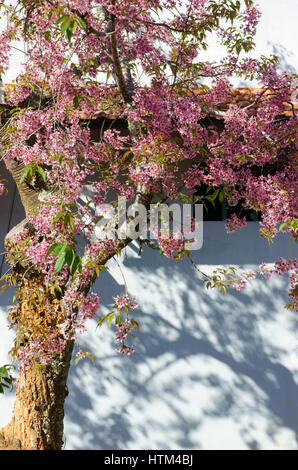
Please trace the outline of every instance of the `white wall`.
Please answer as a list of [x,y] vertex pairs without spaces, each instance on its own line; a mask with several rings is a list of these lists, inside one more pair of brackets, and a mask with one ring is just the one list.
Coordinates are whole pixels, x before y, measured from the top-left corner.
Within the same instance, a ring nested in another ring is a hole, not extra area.
[[[66,448],[71,449],[180,449],[298,449],[298,418],[297,315],[282,309],[286,301],[287,278],[277,278],[269,281],[259,280],[241,293],[232,292],[225,296],[204,290],[198,276],[186,262],[181,265],[162,259],[158,253],[146,250],[142,259],[137,258],[136,247],[127,249],[127,258],[122,264],[130,292],[138,297],[141,307],[138,317],[141,329],[135,342],[136,354],[125,359],[115,354],[112,333],[105,327],[99,331],[95,329],[95,323],[91,322],[88,334],[82,340],[82,347],[95,353],[96,367],[89,360],[72,369],[69,384],[72,395],[66,404]],[[257,223],[250,223],[245,232],[233,234],[228,238],[221,222],[207,222],[204,226],[204,246],[194,257],[206,269],[211,269],[219,263],[234,263],[252,267],[263,260],[272,261],[276,256],[293,254],[293,246],[284,239],[278,240],[273,248],[257,237]],[[113,295],[124,290],[120,272],[116,265],[112,263],[112,276],[104,272],[101,284],[97,282],[96,289],[103,301],[103,313],[107,312]]]

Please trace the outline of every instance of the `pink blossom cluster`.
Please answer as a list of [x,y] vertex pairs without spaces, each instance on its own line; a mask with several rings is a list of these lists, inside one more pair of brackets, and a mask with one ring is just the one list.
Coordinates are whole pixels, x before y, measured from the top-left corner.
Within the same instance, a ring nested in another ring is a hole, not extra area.
[[84,350],[79,347],[79,351],[76,353],[76,357],[75,364],[76,364],[81,360],[87,357],[93,362],[94,362],[94,360],[93,355],[88,352]]
[[227,220],[226,223],[226,227],[228,232],[230,233],[238,230],[241,228],[247,226],[246,217],[239,218],[236,214],[232,214]]
[[88,353],[85,353],[87,352],[81,349],[79,349],[79,350],[76,354],[76,358],[79,359],[79,360],[84,358],[87,357]]
[[200,184],[204,176],[202,171],[198,166],[194,165],[184,173],[184,179],[186,188],[190,189],[194,188]]
[[17,104],[22,102],[31,94],[31,90],[28,86],[22,85],[24,86],[16,86],[10,89],[8,94],[7,97],[7,102],[10,104],[17,105]]
[[298,298],[297,294],[298,276],[298,259],[291,259],[287,260],[281,257],[273,263],[269,265],[266,263],[262,263],[259,267],[258,271],[254,271],[250,270],[243,272],[241,276],[233,281],[229,286],[239,291],[244,289],[247,285],[247,281],[256,279],[258,274],[263,276],[268,279],[275,275],[281,276],[287,273],[289,273],[290,286],[289,295],[292,301],[293,306],[297,311],[298,307]]
[[87,297],[77,288],[70,286],[67,290],[64,296],[64,304],[66,309],[67,315],[67,320],[63,326],[64,335],[66,339],[67,338],[75,339],[77,332],[84,332],[86,329],[86,324],[87,320],[94,318],[97,312],[100,307],[100,303],[98,295],[92,291]]
[[82,300],[79,311],[79,316],[81,324],[84,325],[87,319],[91,319],[94,318],[97,312],[100,307],[100,303],[99,298],[97,294],[93,292],[91,292],[88,297],[83,297]]
[[261,11],[257,8],[254,6],[250,6],[252,7],[247,8],[244,13],[243,16],[243,24],[244,22],[243,30],[247,33],[253,36],[256,34],[256,29],[258,24],[261,17]]
[[266,263],[262,263],[259,268],[261,275],[265,275],[263,276],[269,278],[274,274],[280,275],[280,276],[292,270],[298,272],[298,260],[294,259],[295,260],[285,260],[285,259],[281,257],[277,260],[276,260],[272,266],[268,266]]
[[237,291],[240,291],[246,288],[247,284],[247,280],[243,277],[238,277],[240,278],[232,284],[233,289],[234,288],[236,288]]
[[51,364],[56,357],[61,353],[62,353],[65,347],[65,340],[58,335],[57,331],[49,330],[46,336],[35,334],[27,341],[23,347],[19,349],[18,354],[18,359],[21,364],[20,370],[24,372],[29,368],[31,362],[34,361],[44,365]]
[[136,297],[134,296],[130,299],[128,295],[126,294],[125,294],[121,296],[115,296],[113,297],[115,304],[114,306],[120,311],[123,309],[132,309],[132,310],[136,309],[139,305],[140,304],[136,301]]
[[240,291],[246,288],[248,279],[249,280],[253,280],[256,278],[257,274],[255,271],[249,270],[247,271],[242,273],[242,274],[233,284],[232,282],[232,287],[236,289],[238,291]]
[[134,348],[126,345],[125,344],[126,339],[128,334],[132,331],[131,322],[129,319],[125,319],[125,321],[121,323],[118,323],[116,326],[117,331],[116,332],[115,341],[120,343],[121,345],[120,347],[115,350],[123,355],[131,355],[135,350]]
[[184,247],[184,240],[182,236],[181,238],[181,234],[176,232],[177,233],[171,233],[169,236],[165,237],[162,233],[158,234],[157,239],[158,244],[163,255],[167,257],[168,258],[174,259],[177,261],[180,259],[178,255],[183,251]]
[[[6,30],[1,31],[0,38],[0,45],[1,43],[0,52],[0,73],[1,73],[5,72],[8,68],[9,66],[9,62],[12,51],[11,45],[11,41],[14,35],[16,35],[16,32],[13,25],[11,24],[7,24],[7,26]],[[5,15],[6,16],[8,16],[9,12],[5,11],[1,13]]]
[[259,268],[260,274],[267,278],[271,278],[273,274],[282,275],[289,273],[290,288],[289,292],[289,296],[292,302],[292,306],[298,311],[298,297],[297,293],[298,279],[298,260],[296,259],[285,260],[285,259],[281,257],[274,262],[273,266],[269,266],[265,263],[262,263]]

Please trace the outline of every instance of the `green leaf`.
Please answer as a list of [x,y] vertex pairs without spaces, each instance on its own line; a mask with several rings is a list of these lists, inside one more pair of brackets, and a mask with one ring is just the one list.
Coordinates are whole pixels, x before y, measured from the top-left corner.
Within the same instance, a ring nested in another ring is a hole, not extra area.
[[76,21],[72,20],[70,24],[68,29],[73,33],[71,34],[74,34],[77,28],[78,24]]
[[32,175],[32,166],[33,165],[29,164],[25,166],[23,174],[20,180],[20,183],[24,182],[24,181],[29,175],[30,172]]
[[77,258],[79,258],[78,262],[77,269],[81,274],[82,272],[82,261],[80,257]]
[[75,251],[73,245],[68,245],[65,250],[65,260],[69,267],[73,264],[75,257]]
[[65,263],[66,254],[64,250],[58,258],[55,265],[54,274],[58,274],[61,270],[63,267]]
[[99,318],[98,325],[96,326],[101,326],[106,319],[116,311],[114,310],[111,311],[104,316],[102,316]]
[[47,252],[46,257],[53,251],[54,251],[54,258],[57,258],[62,251],[65,250],[66,246],[66,244],[64,243],[55,243],[49,248]]
[[56,215],[52,220],[52,224],[54,224],[61,218],[63,218],[64,219],[66,215],[66,212],[64,211],[62,211],[57,214]]
[[46,181],[46,176],[45,172],[41,166],[36,163],[31,163],[25,166],[23,174],[20,180],[20,183],[24,182],[25,179],[29,179],[28,180],[32,179],[33,175],[36,173],[38,173],[41,177],[44,182]]
[[0,368],[0,377],[3,378],[9,378],[10,376],[10,375],[8,371],[9,366],[5,365]]
[[64,23],[66,19],[67,20],[71,17],[68,15],[64,15],[62,16],[61,17],[57,19],[56,23],[57,25],[61,23]]
[[70,44],[73,33],[72,32],[70,29],[67,29],[66,34],[65,32],[66,38],[68,43]]
[[75,230],[75,224],[73,218],[69,215],[67,218],[68,225],[69,225],[73,233]]
[[83,97],[82,95],[78,95],[74,97],[73,101],[73,105],[76,110],[78,108]]
[[13,387],[13,379],[9,371],[14,368],[13,367],[11,364],[6,364],[0,368],[0,393],[4,394],[4,388],[9,388],[10,390],[11,391]]
[[88,30],[87,25],[83,19],[79,17],[76,17],[75,19],[79,24],[84,31],[87,32]]
[[224,191],[222,191],[224,190],[220,191],[219,196],[219,202],[222,203],[223,203],[225,198]]
[[65,34],[73,20],[71,16],[70,18],[69,15],[66,20],[62,22],[62,23],[60,28],[61,34]]
[[71,273],[72,277],[75,273],[78,267],[81,260],[79,256],[74,256],[72,260],[71,264],[69,264],[70,275]]
[[114,316],[115,315],[110,315],[107,319],[107,323],[110,328],[112,323],[113,322]]
[[46,174],[42,167],[38,165],[36,165],[36,172],[40,175],[44,182],[46,182]]
[[182,193],[180,193],[179,196],[182,202],[187,203],[189,202],[190,198],[189,196]]
[[136,321],[132,318],[131,317],[131,322],[133,327],[139,329],[139,325],[137,321]]
[[79,361],[85,357],[88,357],[93,363],[93,364],[95,363],[94,358],[94,357],[91,353],[87,352],[84,350],[80,348],[80,352],[84,353],[83,354],[83,356],[79,356],[75,359],[74,363],[76,364],[74,365],[77,365]]

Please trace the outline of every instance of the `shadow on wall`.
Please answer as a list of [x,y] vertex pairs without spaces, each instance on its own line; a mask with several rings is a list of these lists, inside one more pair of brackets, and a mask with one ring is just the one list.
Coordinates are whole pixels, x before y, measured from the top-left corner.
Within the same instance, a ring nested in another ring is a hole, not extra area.
[[267,43],[268,47],[272,50],[272,54],[278,57],[279,59],[279,71],[281,72],[285,71],[289,72],[296,73],[296,69],[292,66],[290,62],[293,57],[294,57],[294,53],[288,50],[286,47],[279,43],[274,43],[270,41],[267,41]]
[[[87,358],[72,369],[69,382],[70,396],[67,401],[65,434],[67,449],[297,449],[298,429],[298,371],[295,359],[297,355],[297,320],[294,314],[283,309],[287,299],[287,278],[278,278],[257,280],[243,292],[230,292],[226,296],[203,289],[198,275],[184,261],[182,266],[165,259],[161,262],[160,254],[145,249],[141,263],[134,248],[129,249],[122,265],[131,295],[136,295],[140,301],[138,317],[141,327],[134,342],[136,353],[128,358],[120,357],[114,350],[113,332],[105,326],[96,330],[96,322],[90,322],[88,332],[81,337],[80,346],[94,354],[96,367]],[[219,263],[239,257],[240,239],[235,233],[228,248],[223,255],[221,236],[225,232],[221,223],[205,223],[208,227],[204,236],[204,249],[196,254],[203,264],[209,258],[211,264],[216,258]],[[112,296],[124,292],[123,280],[116,265],[112,261],[110,274],[103,272],[94,290],[100,294],[103,314],[110,311]],[[256,227],[248,227],[249,235],[244,238],[241,264],[261,262],[260,255],[266,258],[263,245],[252,234]],[[287,251],[287,244],[283,243],[283,251]]]

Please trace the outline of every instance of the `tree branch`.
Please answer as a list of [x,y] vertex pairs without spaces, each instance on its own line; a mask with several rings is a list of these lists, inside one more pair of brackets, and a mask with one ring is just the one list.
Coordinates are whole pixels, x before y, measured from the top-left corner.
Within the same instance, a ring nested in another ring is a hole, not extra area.
[[109,31],[111,34],[110,38],[111,48],[112,57],[114,70],[119,88],[125,102],[130,104],[132,101],[132,95],[129,91],[124,75],[121,64],[118,52],[115,27],[116,19],[114,14],[110,14],[110,26]]

